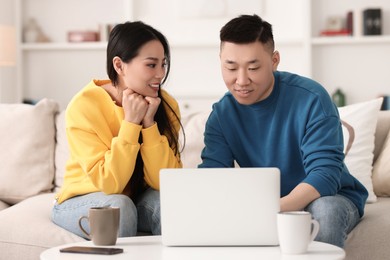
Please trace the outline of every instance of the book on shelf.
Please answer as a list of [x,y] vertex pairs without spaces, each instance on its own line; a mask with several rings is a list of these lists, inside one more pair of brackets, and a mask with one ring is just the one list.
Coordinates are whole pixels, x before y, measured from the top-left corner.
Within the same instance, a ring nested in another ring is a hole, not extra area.
[[342,29],[338,30],[323,30],[320,32],[320,36],[348,36],[352,35],[352,31],[348,29]]
[[[354,31],[353,20],[354,18],[353,13],[352,11],[348,11],[347,13],[346,20],[346,28],[349,32],[350,30],[351,35],[356,33]],[[356,17],[355,18],[356,20]]]
[[382,33],[382,19],[381,10],[382,9],[379,8],[375,9],[365,9],[363,12],[363,31],[364,35],[381,35]]

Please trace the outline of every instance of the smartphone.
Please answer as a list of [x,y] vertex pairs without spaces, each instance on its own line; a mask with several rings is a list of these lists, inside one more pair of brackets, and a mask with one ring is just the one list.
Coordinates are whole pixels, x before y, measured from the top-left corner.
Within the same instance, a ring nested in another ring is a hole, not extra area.
[[121,248],[98,247],[78,246],[71,246],[73,247],[69,247],[60,249],[60,252],[67,253],[75,253],[90,254],[94,254],[111,255],[116,254],[123,253],[123,249]]

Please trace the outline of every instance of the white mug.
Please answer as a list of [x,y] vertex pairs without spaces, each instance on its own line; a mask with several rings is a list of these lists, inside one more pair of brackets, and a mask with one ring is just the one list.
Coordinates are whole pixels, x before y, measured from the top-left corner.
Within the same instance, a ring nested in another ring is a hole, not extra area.
[[278,212],[277,217],[278,237],[281,251],[285,254],[301,254],[306,253],[309,243],[313,241],[319,231],[319,225],[318,221],[314,220],[309,212],[301,211],[289,211],[285,212]]

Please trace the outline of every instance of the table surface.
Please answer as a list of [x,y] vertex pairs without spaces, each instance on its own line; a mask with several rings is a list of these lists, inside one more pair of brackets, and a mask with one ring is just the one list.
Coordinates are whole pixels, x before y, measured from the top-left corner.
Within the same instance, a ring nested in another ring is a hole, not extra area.
[[43,252],[40,256],[40,260],[55,260],[59,259],[64,260],[109,259],[115,260],[124,259],[129,260],[133,259],[164,260],[174,260],[178,259],[195,260],[205,260],[209,259],[218,260],[229,260],[246,259],[244,260],[259,259],[308,260],[321,260],[344,259],[345,255],[344,250],[333,245],[315,241],[310,244],[306,254],[296,255],[292,255],[282,254],[279,247],[194,247],[171,247],[163,246],[161,242],[161,236],[141,236],[136,237],[118,238],[117,244],[109,247],[116,247],[124,249],[124,253],[106,256],[104,255],[79,254],[69,253],[60,253],[59,249],[70,246],[94,246],[91,241],[68,244],[48,249]]

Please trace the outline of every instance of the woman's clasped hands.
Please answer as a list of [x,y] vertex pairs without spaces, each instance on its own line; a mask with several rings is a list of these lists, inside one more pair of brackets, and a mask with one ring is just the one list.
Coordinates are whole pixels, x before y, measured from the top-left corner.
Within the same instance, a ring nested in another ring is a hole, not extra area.
[[153,125],[155,122],[154,118],[158,108],[161,101],[160,97],[156,97],[144,96],[139,94],[128,88],[123,91],[122,102],[122,106],[124,110],[125,116],[125,120],[132,123],[141,125],[142,123],[143,128],[147,128]]

